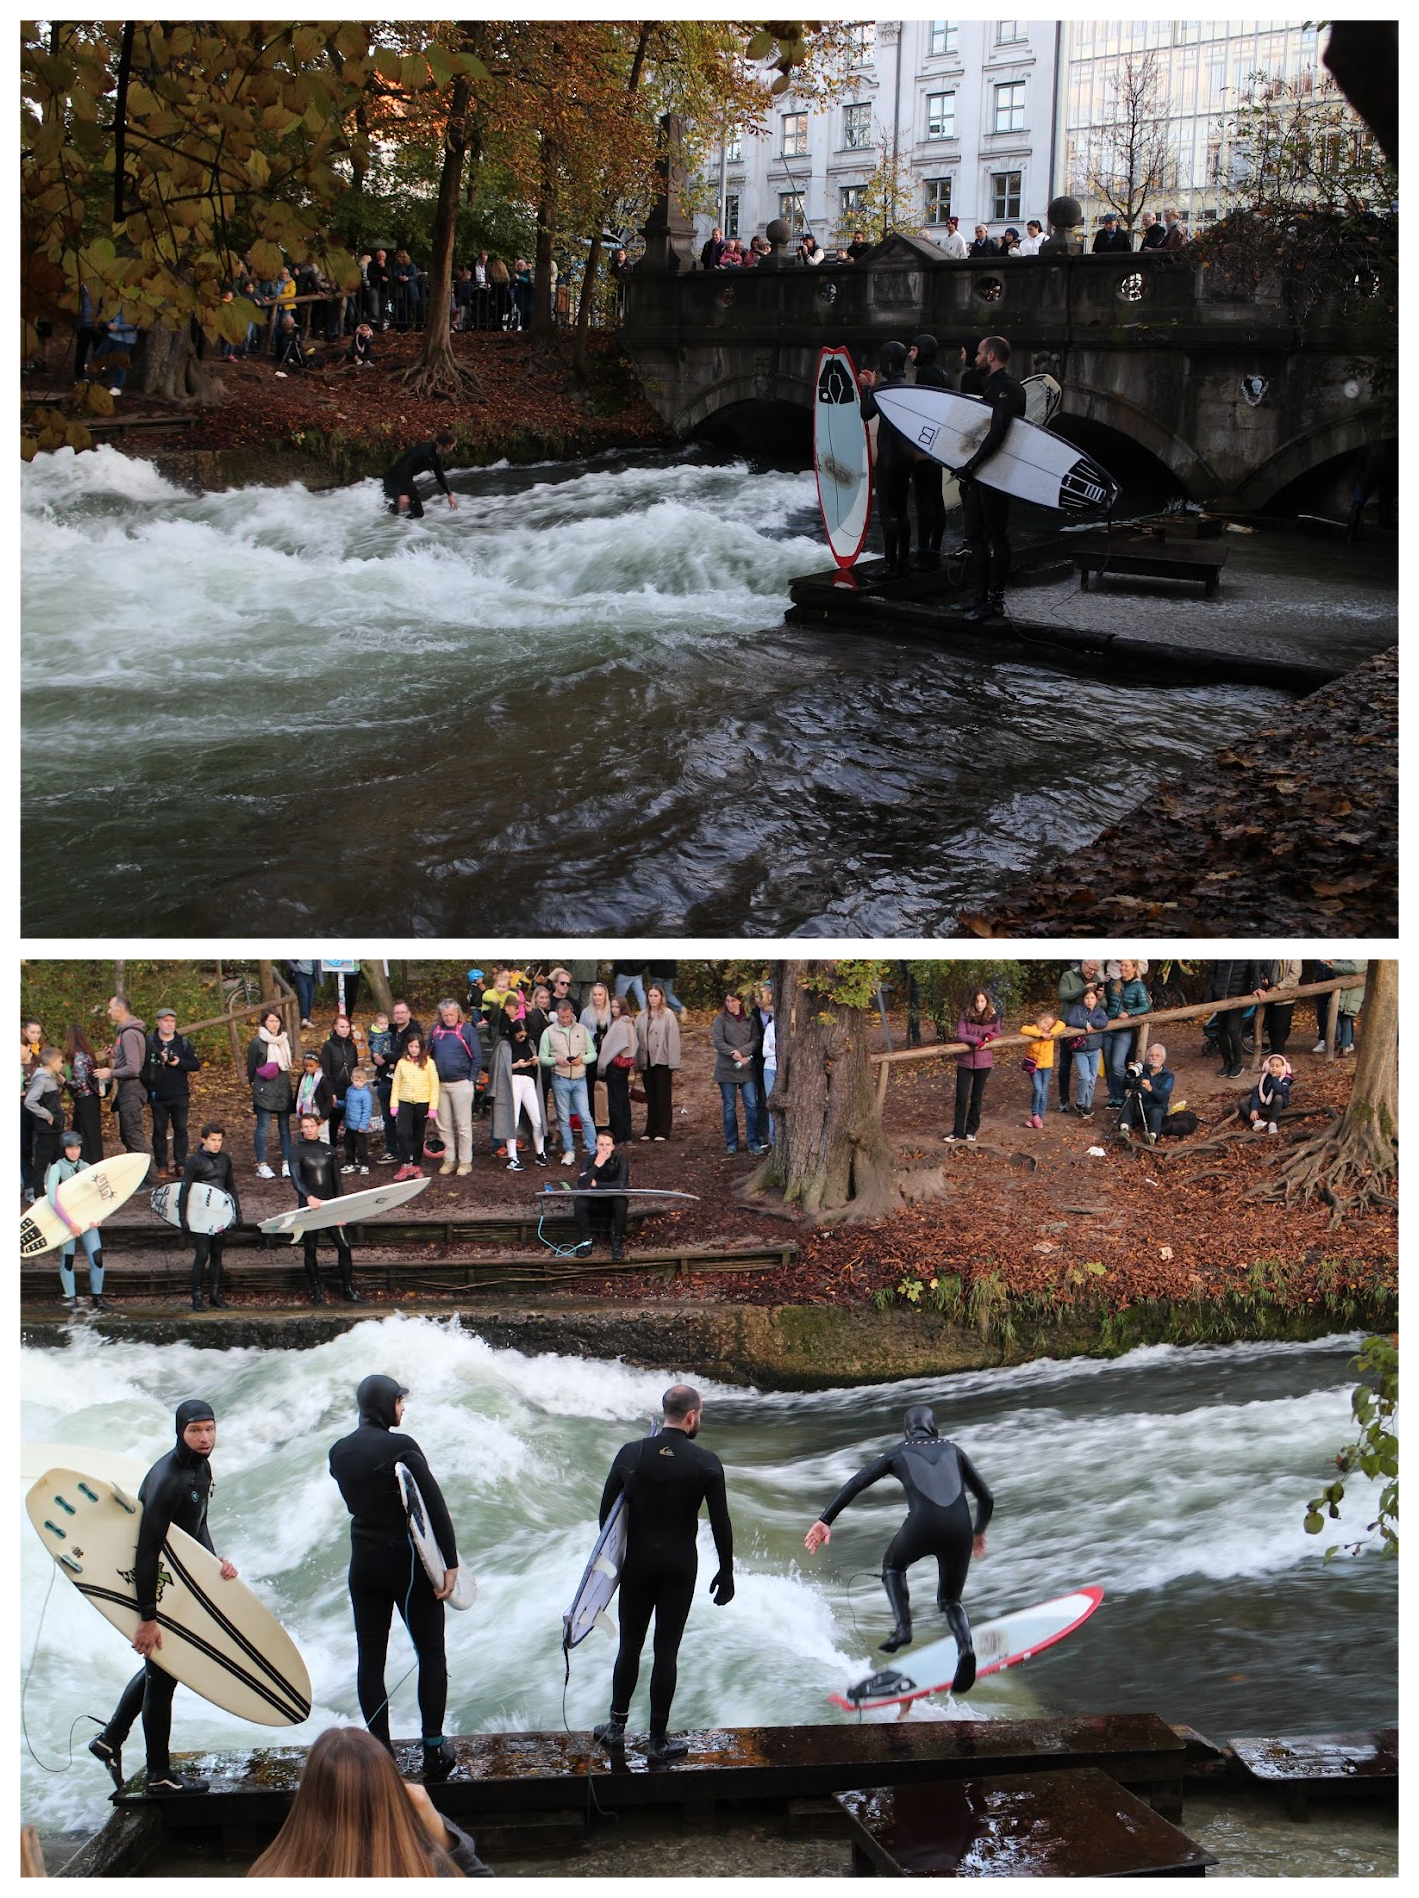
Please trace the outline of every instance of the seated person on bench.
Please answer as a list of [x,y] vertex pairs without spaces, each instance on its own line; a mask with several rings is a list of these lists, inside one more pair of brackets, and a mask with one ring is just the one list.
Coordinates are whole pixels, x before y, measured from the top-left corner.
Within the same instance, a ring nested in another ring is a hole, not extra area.
[[[613,1260],[621,1260],[629,1204],[624,1196],[601,1198],[577,1197],[574,1202],[574,1213],[579,1235],[577,1255],[590,1254],[593,1222],[603,1231],[609,1228]],[[577,1179],[578,1189],[626,1189],[629,1184],[629,1160],[625,1154],[617,1151],[613,1137],[607,1129],[597,1131],[595,1153],[586,1157]]]

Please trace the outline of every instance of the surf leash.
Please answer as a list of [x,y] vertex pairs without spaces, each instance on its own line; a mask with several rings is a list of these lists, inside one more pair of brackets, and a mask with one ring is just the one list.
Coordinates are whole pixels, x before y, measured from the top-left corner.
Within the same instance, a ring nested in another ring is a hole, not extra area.
[[72,1770],[76,1763],[73,1750],[75,1730],[82,1721],[89,1720],[101,1729],[107,1724],[95,1716],[81,1714],[75,1717],[70,1726],[68,1738],[68,1759],[64,1765],[50,1765],[37,1754],[28,1734],[26,1718],[26,1702],[30,1680],[38,1655],[43,1626],[54,1584],[59,1572],[57,1566],[53,1566],[36,1630],[34,1646],[22,1685],[21,1704],[21,1722],[23,1739],[30,1756],[41,1770],[53,1774],[61,1774]]

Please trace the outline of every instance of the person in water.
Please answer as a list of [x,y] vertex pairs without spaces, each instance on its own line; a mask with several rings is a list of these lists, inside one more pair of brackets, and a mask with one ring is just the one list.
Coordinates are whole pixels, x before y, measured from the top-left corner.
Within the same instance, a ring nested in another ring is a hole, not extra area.
[[[910,535],[909,498],[917,452],[902,433],[881,417],[874,460],[874,478],[877,509],[882,526],[888,577],[903,577],[910,568]],[[864,370],[858,375],[861,388],[860,412],[865,423],[880,416],[874,392],[877,387],[905,387],[908,349],[901,341],[889,341],[881,346],[878,371]]]
[[384,473],[382,486],[392,515],[406,514],[411,519],[423,518],[424,511],[415,478],[421,473],[432,473],[450,508],[457,511],[457,500],[449,488],[441,456],[456,445],[457,437],[455,431],[444,429],[432,440],[417,444],[409,449]]
[[721,1460],[694,1442],[703,1416],[700,1395],[693,1387],[676,1383],[662,1397],[664,1426],[659,1434],[624,1445],[617,1454],[604,1487],[599,1520],[603,1528],[617,1497],[627,1495],[628,1531],[619,1596],[619,1648],[614,1666],[609,1720],[594,1729],[594,1739],[613,1751],[623,1744],[644,1641],[653,1615],[655,1627],[650,1695],[650,1732],[645,1758],[658,1765],[682,1756],[689,1750],[685,1739],[668,1734],[669,1715],[677,1680],[677,1657],[697,1578],[697,1524],[701,1502],[706,1503],[720,1566],[708,1590],[718,1606],[726,1606],[734,1597],[732,1533]]
[[[890,1654],[913,1639],[907,1573],[912,1562],[934,1555],[938,1566],[937,1607],[944,1613],[959,1652],[952,1691],[963,1694],[974,1684],[976,1668],[970,1624],[961,1599],[971,1556],[985,1557],[985,1532],[993,1511],[993,1497],[963,1450],[948,1440],[940,1438],[932,1409],[920,1405],[905,1412],[905,1441],[880,1456],[846,1482],[804,1538],[810,1555],[830,1540],[830,1526],[842,1509],[865,1489],[888,1475],[896,1477],[906,1492],[908,1515],[884,1553],[882,1580],[896,1622],[892,1634],[879,1647]],[[965,1490],[976,1496],[977,1510],[973,1529]]]
[[[206,1400],[188,1399],[178,1405],[175,1415],[176,1446],[150,1468],[137,1492],[142,1508],[132,1582],[140,1619],[132,1644],[145,1663],[128,1684],[113,1715],[89,1744],[88,1751],[104,1765],[120,1792],[124,1783],[120,1750],[141,1711],[146,1753],[146,1791],[151,1798],[207,1791],[209,1781],[173,1770],[169,1750],[172,1701],[178,1682],[150,1658],[164,1645],[157,1608],[167,1580],[160,1558],[170,1528],[180,1527],[215,1555],[206,1517],[212,1481],[209,1459],[218,1435],[214,1411]],[[223,1557],[219,1567],[223,1579],[236,1579],[237,1567]]]
[[1013,420],[1026,416],[1026,397],[1021,383],[1008,371],[1012,345],[1003,337],[987,336],[977,345],[976,364],[986,377],[980,397],[992,410],[988,431],[979,446],[966,462],[953,471],[961,485],[965,520],[965,534],[975,581],[975,602],[961,616],[976,622],[1005,616],[1005,588],[1012,556],[1009,535],[1010,496],[999,489],[982,485],[976,477],[979,470],[1001,446]]
[[[443,1495],[415,1439],[398,1432],[408,1388],[386,1375],[366,1376],[356,1391],[360,1426],[330,1448],[329,1468],[351,1515],[351,1557],[348,1577],[357,1645],[357,1696],[368,1731],[392,1753],[384,1665],[393,1610],[399,1610],[418,1656],[418,1696],[422,1726],[424,1780],[446,1780],[457,1761],[442,1732],[447,1695],[443,1602],[454,1592],[458,1563],[455,1533]],[[401,1462],[414,1478],[424,1502],[428,1524],[447,1565],[442,1589],[435,1589],[410,1538],[401,1488],[393,1466]]]
[[[300,1115],[300,1138],[291,1150],[291,1178],[298,1206],[315,1209],[342,1194],[340,1170],[335,1150],[319,1138],[320,1116],[314,1112]],[[342,1294],[345,1302],[364,1302],[353,1284],[353,1257],[343,1224],[321,1229],[329,1233],[335,1246]],[[322,1305],[325,1301],[319,1278],[317,1252],[320,1230],[308,1229],[302,1236],[304,1266],[312,1304]]]

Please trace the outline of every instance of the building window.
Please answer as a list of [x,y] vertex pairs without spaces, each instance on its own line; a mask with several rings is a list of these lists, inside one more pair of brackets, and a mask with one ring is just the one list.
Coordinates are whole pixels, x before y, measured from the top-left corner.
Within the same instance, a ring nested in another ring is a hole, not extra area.
[[840,208],[840,221],[844,223],[858,214],[861,208],[866,188],[865,184],[839,186]]
[[739,208],[740,200],[738,194],[726,194],[724,201],[724,210],[722,228],[724,236],[728,238],[736,238],[739,234]]
[[954,92],[943,92],[926,95],[927,139],[947,139],[956,137],[954,117],[956,96]]
[[925,180],[925,223],[930,224],[945,224],[951,213],[952,179],[948,176]]
[[957,24],[944,21],[930,21],[929,56],[954,55],[957,50]]
[[728,135],[725,141],[725,154],[726,162],[730,164],[738,164],[743,162],[742,139],[742,133],[737,130]]
[[870,104],[855,104],[844,107],[843,136],[843,146],[854,149],[865,149],[872,143],[872,108]]
[[1017,218],[1021,215],[1022,189],[1022,172],[1016,170],[992,174],[991,181],[993,197],[992,221]]
[[1014,44],[1023,41],[1026,36],[1019,21],[999,21],[997,24],[996,45]]
[[853,23],[849,26],[848,31],[855,58],[859,63],[866,63],[872,60],[875,50],[875,21]]
[[792,236],[798,236],[807,228],[804,213],[802,194],[797,192],[787,192],[778,194],[778,216],[789,225]]
[[782,155],[786,157],[804,156],[808,155],[808,114],[803,112],[785,114],[782,121],[783,131]]
[[1023,131],[1025,127],[1025,102],[1026,82],[1019,81],[996,85],[995,93],[994,131],[998,133]]

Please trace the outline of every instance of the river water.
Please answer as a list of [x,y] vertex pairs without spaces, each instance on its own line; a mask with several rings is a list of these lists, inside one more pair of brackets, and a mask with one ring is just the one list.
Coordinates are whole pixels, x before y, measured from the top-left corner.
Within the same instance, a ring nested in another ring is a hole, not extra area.
[[[1347,1432],[1355,1337],[1312,1344],[1143,1349],[1117,1361],[1071,1361],[829,1393],[764,1395],[705,1383],[704,1443],[725,1461],[736,1542],[737,1598],[722,1611],[703,1592],[715,1565],[707,1528],[701,1530],[701,1590],[684,1639],[674,1720],[683,1726],[839,1722],[826,1696],[869,1670],[888,1623],[877,1574],[883,1547],[903,1512],[895,1482],[859,1497],[812,1562],[801,1548],[804,1530],[846,1477],[899,1434],[903,1408],[927,1400],[997,1494],[986,1558],[973,1566],[965,1598],[977,1621],[1093,1582],[1107,1591],[1094,1619],[1052,1652],[979,1686],[957,1709],[917,1707],[919,1719],[1152,1710],[1215,1737],[1341,1731],[1397,1719],[1397,1568],[1370,1556],[1327,1564],[1300,1521]],[[22,1352],[22,1440],[88,1443],[150,1460],[169,1446],[174,1402],[205,1394],[220,1416],[211,1520],[216,1545],[268,1599],[298,1640],[312,1675],[315,1714],[302,1729],[255,1729],[180,1691],[173,1740],[180,1750],[306,1741],[327,1724],[357,1718],[346,1566],[348,1518],[324,1463],[328,1444],[353,1426],[352,1391],[375,1368],[412,1387],[406,1421],[440,1479],[481,1595],[469,1613],[448,1616],[452,1731],[583,1729],[605,1715],[613,1645],[596,1631],[574,1652],[564,1709],[559,1625],[593,1541],[600,1488],[617,1446],[643,1430],[673,1372],[493,1349],[458,1323],[396,1317],[369,1321],[311,1351],[285,1353],[116,1343],[77,1330],[68,1349]],[[32,1747],[48,1765],[62,1765],[79,1715],[107,1716],[133,1666],[132,1652],[61,1576],[26,1522],[21,1524],[21,1661],[31,1671],[24,1706]],[[82,1750],[94,1729],[79,1721],[75,1770],[49,1773],[22,1753],[22,1815],[51,1834],[102,1824],[108,1781]],[[413,1679],[393,1693],[394,1733],[419,1731]],[[399,1629],[391,1639],[391,1687],[413,1657]],[[1347,1526],[1369,1520],[1363,1482],[1346,1503]],[[916,1571],[915,1601],[925,1611],[934,1577]],[[920,1639],[941,1632],[934,1613],[921,1613]],[[644,1675],[634,1720],[644,1722]]]
[[[790,581],[827,564],[812,472],[755,469],[704,451],[457,475],[458,513],[437,498],[420,524],[390,520],[373,481],[315,494],[298,485],[193,495],[106,447],[42,456],[22,470],[24,927],[30,934],[215,935],[232,930],[439,935],[519,931],[662,935],[932,934],[1036,861],[1064,853],[1281,702],[1277,694],[1227,684],[1163,690],[783,625]],[[1031,611],[1048,614],[1052,595],[1034,590]]]

